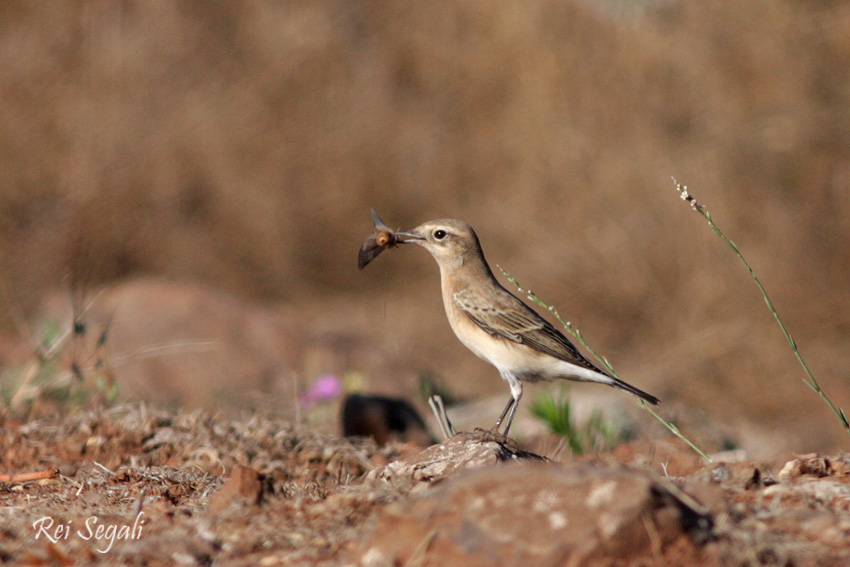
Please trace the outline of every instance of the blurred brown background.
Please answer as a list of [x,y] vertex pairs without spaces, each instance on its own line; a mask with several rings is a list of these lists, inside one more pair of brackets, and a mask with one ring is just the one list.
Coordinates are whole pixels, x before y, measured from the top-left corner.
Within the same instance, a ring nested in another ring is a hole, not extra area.
[[[508,392],[493,369],[476,359],[451,336],[440,303],[436,265],[422,250],[388,251],[362,272],[356,271],[356,251],[371,229],[370,206],[392,226],[408,228],[435,217],[460,217],[476,227],[490,262],[500,265],[560,310],[629,381],[662,397],[667,408],[689,407],[742,432],[754,426],[775,433],[773,441],[798,452],[846,445],[847,436],[819,399],[802,382],[802,372],[741,264],[676,194],[671,176],[688,185],[751,261],[824,388],[838,405],[850,408],[850,289],[850,4],[830,1],[540,0],[519,3],[318,1],[304,2],[4,2],[0,7],[0,248],[4,286],[4,380],[13,380],[22,320],[36,321],[74,281],[84,280],[88,290],[105,289],[104,311],[116,316],[116,349],[197,340],[178,357],[154,357],[140,376],[160,390],[185,378],[184,368],[197,364],[206,380],[186,386],[186,392],[270,389],[286,394],[325,372],[361,371],[376,391],[411,395],[421,374],[431,374],[468,398]],[[210,373],[210,350],[223,357]]]

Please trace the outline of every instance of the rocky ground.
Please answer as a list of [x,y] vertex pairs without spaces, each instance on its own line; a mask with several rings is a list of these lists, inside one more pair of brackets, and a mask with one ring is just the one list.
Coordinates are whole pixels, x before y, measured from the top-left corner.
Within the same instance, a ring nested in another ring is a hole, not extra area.
[[270,419],[224,420],[198,413],[166,413],[128,404],[109,410],[27,421],[3,418],[0,440],[0,534],[0,561],[16,565],[406,565],[629,565],[834,566],[850,564],[850,456],[800,455],[753,463],[743,452],[718,453],[708,465],[675,441],[636,441],[605,453],[551,460],[520,450],[512,442],[465,433],[426,449],[396,443],[381,448],[371,442],[333,437]]

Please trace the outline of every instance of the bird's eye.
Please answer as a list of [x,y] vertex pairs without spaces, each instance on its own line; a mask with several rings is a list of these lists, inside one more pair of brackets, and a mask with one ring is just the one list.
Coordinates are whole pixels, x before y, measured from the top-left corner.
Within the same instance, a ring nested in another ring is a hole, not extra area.
[[448,234],[445,230],[439,229],[438,229],[434,231],[433,235],[436,240],[441,240],[445,239]]

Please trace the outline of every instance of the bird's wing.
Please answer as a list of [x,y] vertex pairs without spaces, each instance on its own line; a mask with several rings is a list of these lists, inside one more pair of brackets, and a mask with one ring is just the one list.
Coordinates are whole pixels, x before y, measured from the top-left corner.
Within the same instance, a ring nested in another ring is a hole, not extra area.
[[564,335],[515,296],[503,289],[497,295],[498,299],[490,303],[485,303],[480,295],[472,293],[466,289],[454,294],[454,302],[475,324],[488,333],[517,343],[526,345],[536,350],[572,364],[608,375],[586,359]]

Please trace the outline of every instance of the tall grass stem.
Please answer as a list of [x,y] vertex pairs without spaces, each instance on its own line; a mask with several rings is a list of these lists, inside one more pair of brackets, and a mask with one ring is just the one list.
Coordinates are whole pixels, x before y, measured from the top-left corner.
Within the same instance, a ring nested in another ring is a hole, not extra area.
[[850,422],[844,410],[835,406],[817,382],[799,350],[795,341],[780,316],[760,280],[735,243],[727,237],[714,221],[706,207],[700,203],[688,192],[687,187],[679,184],[674,177],[673,181],[682,199],[689,203],[692,209],[703,217],[717,236],[721,238],[742,262],[761,293],[765,303],[780,328],[794,355],[805,373],[804,383],[817,393],[839,420],[844,428],[850,433]]

